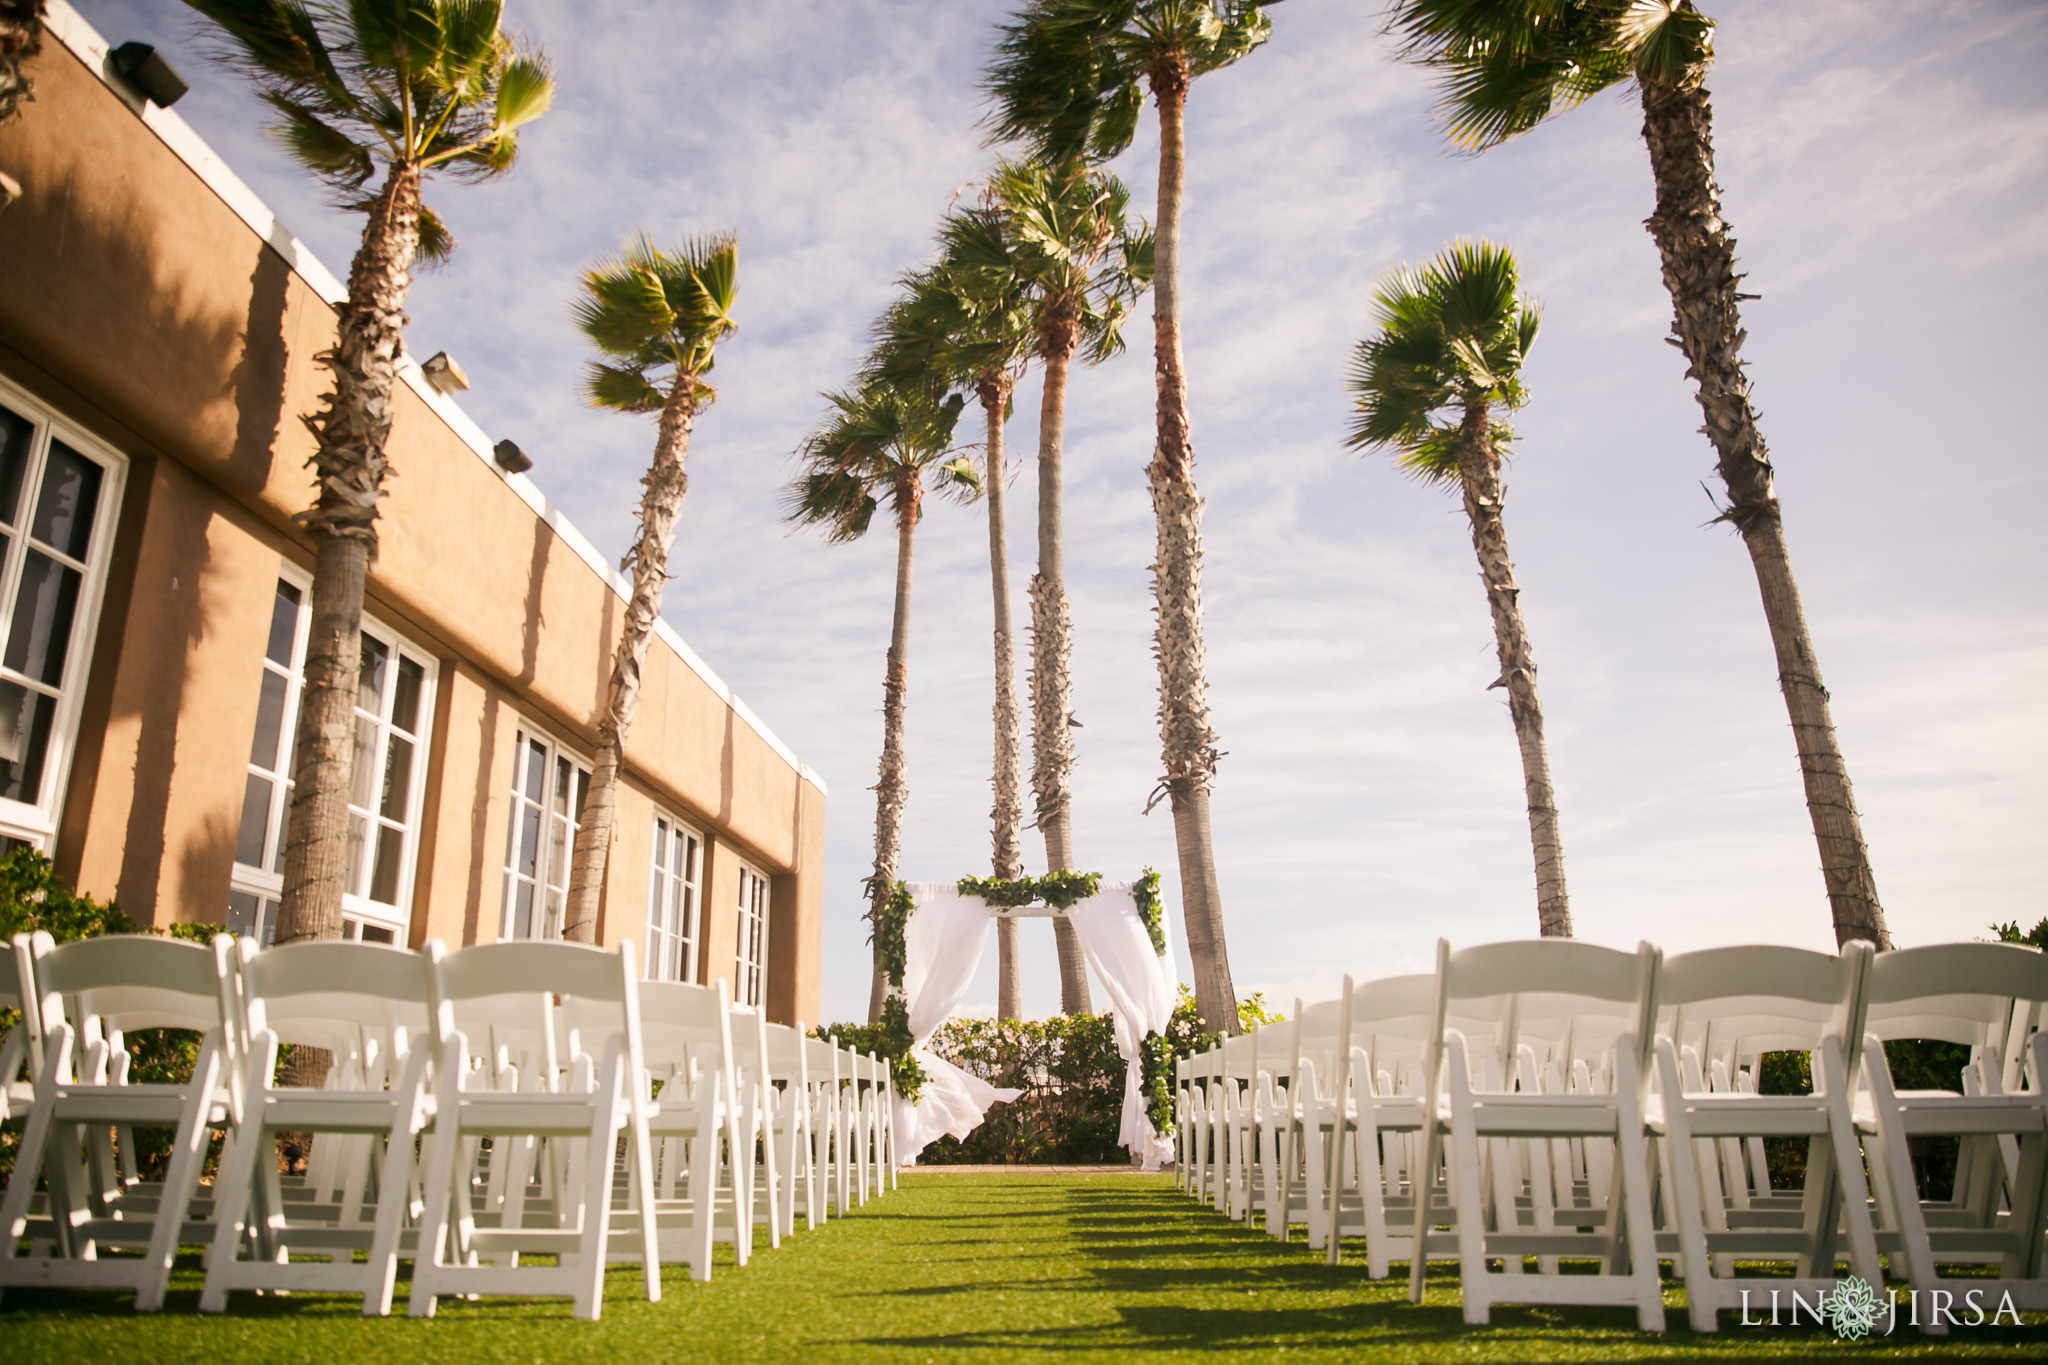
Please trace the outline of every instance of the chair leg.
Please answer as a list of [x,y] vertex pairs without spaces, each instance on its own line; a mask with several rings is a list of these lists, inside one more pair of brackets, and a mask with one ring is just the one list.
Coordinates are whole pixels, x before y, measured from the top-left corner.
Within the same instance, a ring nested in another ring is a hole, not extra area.
[[1616,1112],[1620,1120],[1616,1141],[1618,1162],[1623,1174],[1623,1206],[1621,1214],[1627,1228],[1632,1277],[1636,1280],[1639,1329],[1661,1333],[1666,1325],[1652,1212],[1645,1129],[1634,1097],[1641,1093],[1636,1081],[1633,1042],[1625,1033],[1616,1048]]
[[[233,1153],[216,1178],[216,1232],[199,1307],[202,1313],[221,1313],[228,1307],[227,1281],[243,1241],[256,1178],[255,1160],[271,1133],[257,1124],[251,1124]],[[249,1105],[253,1110],[260,1100],[260,1093],[250,1095]]]
[[161,1308],[209,1140],[208,1117],[211,1097],[218,1087],[221,1062],[217,1034],[213,1034],[202,1048],[189,1083],[194,1096],[176,1133],[156,1215],[135,1302],[136,1312],[154,1312]]
[[[433,1318],[436,1309],[450,1212],[454,1201],[455,1163],[461,1147],[460,1121],[461,1069],[451,1064],[445,1070],[422,1191],[423,1207],[417,1230],[413,1277],[408,1298],[408,1316]],[[459,1033],[444,1050],[452,1057],[466,1056]]]

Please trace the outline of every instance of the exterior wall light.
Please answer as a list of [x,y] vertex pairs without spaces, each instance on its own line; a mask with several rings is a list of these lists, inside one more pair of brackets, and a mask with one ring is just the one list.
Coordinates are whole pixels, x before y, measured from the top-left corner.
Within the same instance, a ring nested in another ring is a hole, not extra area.
[[441,394],[451,396],[470,387],[465,371],[443,350],[431,356],[422,364],[421,368],[428,384]]
[[498,441],[493,449],[494,458],[497,464],[508,473],[513,474],[523,473],[532,467],[533,461],[510,439]]
[[188,92],[187,84],[152,45],[132,41],[121,44],[110,55],[109,60],[115,71],[150,101],[166,110],[175,104]]

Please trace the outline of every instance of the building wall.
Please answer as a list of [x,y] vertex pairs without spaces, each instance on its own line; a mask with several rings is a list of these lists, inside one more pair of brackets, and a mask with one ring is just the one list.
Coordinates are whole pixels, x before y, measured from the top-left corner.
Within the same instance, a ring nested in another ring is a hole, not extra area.
[[[329,378],[313,357],[333,342],[335,309],[314,282],[252,228],[163,136],[73,50],[52,40],[31,67],[39,97],[0,130],[0,162],[25,191],[0,217],[0,372],[125,455],[130,466],[55,854],[63,874],[146,922],[219,920],[225,900],[274,583],[282,562],[310,569],[311,549],[290,518],[311,500],[310,437],[298,417],[316,410]],[[397,388],[388,490],[366,610],[437,655],[439,665],[412,908],[413,941],[482,942],[498,936],[513,734],[524,717],[589,758],[623,605],[612,582],[528,485],[480,455],[460,413],[408,383]],[[789,932],[774,934],[771,994],[779,1018],[815,1012],[818,928],[797,906],[821,903],[822,789],[699,666],[659,638],[647,657],[638,719],[630,736],[600,933],[606,943],[641,934],[654,803],[699,826],[708,837],[701,960],[712,976],[730,972],[737,854],[789,885]]]

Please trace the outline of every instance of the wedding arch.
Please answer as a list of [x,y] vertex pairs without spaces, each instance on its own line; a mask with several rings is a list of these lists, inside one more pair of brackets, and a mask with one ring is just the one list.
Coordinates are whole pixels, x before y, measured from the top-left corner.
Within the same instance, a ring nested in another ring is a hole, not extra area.
[[1136,882],[1101,882],[1097,874],[1058,873],[1014,880],[964,878],[956,883],[899,883],[883,908],[876,927],[877,953],[889,985],[881,1020],[902,1053],[914,1063],[915,1095],[899,1094],[895,1113],[898,1161],[907,1166],[939,1136],[967,1137],[996,1103],[1015,1099],[1022,1091],[995,1087],[930,1051],[930,1040],[954,1013],[984,955],[991,925],[996,918],[1065,918],[1076,930],[1089,964],[1110,996],[1116,1046],[1127,1067],[1118,1140],[1150,1171],[1171,1160],[1169,1051],[1163,1038],[1176,1000],[1176,977],[1157,893],[1157,874],[1149,871]]

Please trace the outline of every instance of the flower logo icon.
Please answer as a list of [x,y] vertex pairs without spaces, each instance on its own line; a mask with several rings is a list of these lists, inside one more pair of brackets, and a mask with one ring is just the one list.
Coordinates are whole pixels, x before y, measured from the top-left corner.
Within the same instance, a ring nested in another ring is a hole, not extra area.
[[1825,1296],[1823,1307],[1826,1321],[1841,1339],[1855,1340],[1865,1337],[1885,1315],[1887,1298],[1863,1278],[1853,1277],[1837,1281],[1832,1292]]

